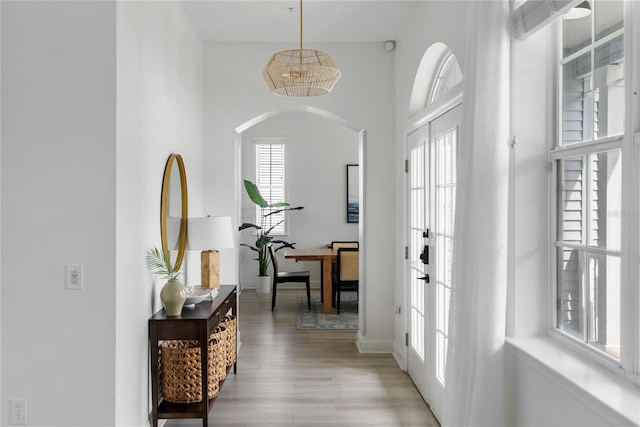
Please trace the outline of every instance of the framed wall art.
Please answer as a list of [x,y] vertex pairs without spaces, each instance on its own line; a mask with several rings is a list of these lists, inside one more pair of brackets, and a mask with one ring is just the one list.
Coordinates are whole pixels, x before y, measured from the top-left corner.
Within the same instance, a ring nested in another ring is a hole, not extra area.
[[347,203],[346,207],[347,215],[347,223],[359,223],[359,165],[355,164],[347,164]]

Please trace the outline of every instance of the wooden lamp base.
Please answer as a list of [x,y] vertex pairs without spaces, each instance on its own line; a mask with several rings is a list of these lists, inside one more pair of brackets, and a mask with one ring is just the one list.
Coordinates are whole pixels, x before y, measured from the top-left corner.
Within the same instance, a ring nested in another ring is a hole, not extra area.
[[219,274],[219,251],[214,250],[201,251],[201,288],[208,288],[219,289],[220,285]]

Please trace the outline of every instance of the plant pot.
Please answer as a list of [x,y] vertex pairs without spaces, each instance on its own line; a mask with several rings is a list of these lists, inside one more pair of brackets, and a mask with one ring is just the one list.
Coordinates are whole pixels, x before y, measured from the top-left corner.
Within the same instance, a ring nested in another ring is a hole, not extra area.
[[171,279],[162,287],[160,294],[160,298],[165,309],[167,316],[178,316],[180,315],[187,296],[187,291],[184,285],[177,279]]
[[258,276],[257,279],[256,292],[259,293],[270,293],[271,276]]

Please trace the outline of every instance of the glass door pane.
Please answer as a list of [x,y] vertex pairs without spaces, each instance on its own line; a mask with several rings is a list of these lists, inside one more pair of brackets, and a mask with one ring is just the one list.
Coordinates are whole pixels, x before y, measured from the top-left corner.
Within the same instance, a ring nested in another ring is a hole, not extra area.
[[456,155],[457,127],[436,136],[434,141],[436,154],[435,159],[436,176],[435,185],[435,196],[436,220],[434,231],[436,258],[435,285],[435,310],[436,318],[435,325],[436,379],[444,386],[444,377],[446,365],[448,337],[448,321],[451,286],[453,254],[453,238],[456,191]]
[[424,340],[425,326],[425,289],[424,282],[419,279],[426,274],[425,266],[419,258],[422,248],[426,212],[425,211],[426,196],[425,175],[425,147],[423,143],[410,151],[410,161],[409,165],[410,175],[409,189],[410,195],[410,211],[409,215],[410,231],[410,244],[409,253],[411,269],[411,305],[410,346],[422,362],[425,357],[425,344]]

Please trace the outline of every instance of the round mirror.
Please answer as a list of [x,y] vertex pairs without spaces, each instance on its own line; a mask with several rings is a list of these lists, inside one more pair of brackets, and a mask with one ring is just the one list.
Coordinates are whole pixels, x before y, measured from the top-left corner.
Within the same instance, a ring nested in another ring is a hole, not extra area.
[[167,161],[164,173],[161,197],[161,232],[162,248],[164,255],[169,257],[176,269],[180,268],[185,253],[187,229],[188,206],[188,202],[186,174],[183,160],[180,154],[172,154]]

